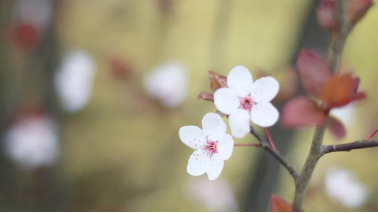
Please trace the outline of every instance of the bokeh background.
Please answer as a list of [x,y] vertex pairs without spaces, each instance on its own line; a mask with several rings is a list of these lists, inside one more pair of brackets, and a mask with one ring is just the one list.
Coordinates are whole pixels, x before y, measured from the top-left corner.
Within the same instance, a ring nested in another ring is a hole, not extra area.
[[[316,9],[318,1],[280,0],[16,0],[0,0],[0,132],[1,136],[0,167],[0,210],[5,211],[244,211],[269,211],[269,198],[273,193],[289,201],[293,199],[294,185],[288,173],[270,156],[261,149],[235,147],[232,158],[226,162],[222,175],[218,180],[210,182],[206,177],[192,177],[186,173],[187,161],[192,151],[180,142],[177,129],[185,125],[199,125],[204,114],[216,109],[211,102],[196,100],[201,91],[210,91],[207,71],[212,70],[225,75],[236,65],[241,64],[249,68],[255,78],[264,75],[274,75],[280,82],[283,93],[274,103],[279,107],[295,95],[303,92],[293,69],[298,51],[302,48],[309,48],[326,57],[331,34],[316,23]],[[329,155],[322,158],[311,181],[304,206],[305,210],[318,211],[378,211],[377,148]],[[326,144],[354,141],[368,136],[378,125],[378,95],[376,91],[378,74],[378,9],[374,6],[349,36],[342,62],[343,66],[353,69],[362,79],[361,89],[368,93],[369,98],[365,101],[334,112],[347,126],[347,137],[340,142],[327,133]],[[299,171],[309,150],[312,129],[286,130],[278,124],[270,130],[279,149]],[[241,139],[234,139],[238,143],[256,141],[251,135]]]

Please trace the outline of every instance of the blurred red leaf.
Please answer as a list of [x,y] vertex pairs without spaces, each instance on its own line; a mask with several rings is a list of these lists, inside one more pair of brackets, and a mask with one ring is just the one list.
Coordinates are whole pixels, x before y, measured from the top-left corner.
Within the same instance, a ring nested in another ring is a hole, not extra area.
[[39,38],[39,29],[35,26],[29,23],[25,22],[19,22],[11,29],[10,38],[15,45],[19,48],[25,50],[29,50],[34,48],[38,42]]
[[336,75],[332,77],[323,85],[319,94],[319,98],[325,102],[329,108],[335,107],[339,107],[345,105],[350,101],[353,90],[354,89],[353,80],[352,76],[349,74],[345,74],[343,75]]
[[201,92],[197,97],[197,99],[202,100],[214,101],[214,99],[213,95],[207,92]]
[[317,95],[319,91],[322,86],[330,77],[330,73],[328,69],[326,61],[324,60],[316,54],[308,50],[302,50],[298,57],[297,63],[297,67],[303,86],[308,93],[313,95]]
[[133,72],[133,70],[129,63],[128,63],[124,60],[118,57],[112,57],[109,61],[109,65],[112,73],[116,79],[126,80],[130,78]]
[[275,195],[271,196],[271,211],[274,212],[293,212],[292,207],[289,203],[280,197],[278,196],[273,196]]
[[320,124],[326,121],[327,115],[319,108],[315,102],[306,97],[302,96],[294,99],[286,103],[282,111],[282,124],[287,127],[310,126],[308,125]]
[[220,88],[225,87],[227,87],[227,77],[219,74],[213,71],[209,71],[208,73],[208,77],[210,81],[210,86],[213,92]]
[[366,94],[362,92],[358,92],[359,79],[354,77],[349,73],[341,75],[336,75],[334,76],[324,84],[320,92],[318,97],[324,102],[325,106],[324,105],[325,110],[337,107],[341,107],[346,105],[354,101],[357,101],[366,98]]
[[336,0],[322,0],[320,3],[320,5],[317,11],[317,20],[320,26],[326,28],[333,30],[335,30],[337,29],[337,25],[335,19],[334,13],[336,5]]
[[347,21],[348,23],[353,24],[357,23],[360,19],[364,17],[367,12],[373,4],[373,0],[348,0],[347,4],[346,5],[346,13]]
[[342,139],[346,135],[346,131],[342,123],[338,120],[332,117],[328,117],[328,126],[331,133],[338,139]]

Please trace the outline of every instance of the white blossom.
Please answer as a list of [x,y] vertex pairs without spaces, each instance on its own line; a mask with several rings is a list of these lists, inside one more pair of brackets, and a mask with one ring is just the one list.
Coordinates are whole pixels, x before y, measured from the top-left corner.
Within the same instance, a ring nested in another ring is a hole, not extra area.
[[244,137],[250,130],[249,121],[252,120],[252,122],[262,127],[269,127],[273,125],[278,121],[279,115],[278,111],[270,102],[277,94],[279,90],[279,84],[273,77],[264,77],[253,82],[252,76],[248,69],[242,66],[235,66],[230,72],[227,77],[227,82],[228,88],[221,88],[216,91],[214,95],[214,104],[219,111],[229,116],[229,123],[232,135],[238,138]]
[[227,128],[225,123],[219,115],[215,113],[208,113],[203,117],[202,124],[202,129],[196,126],[185,126],[179,129],[179,135],[182,142],[196,151],[190,156],[187,167],[187,172],[193,176],[199,176],[205,173],[207,173],[209,179],[214,180],[220,176],[224,165],[224,161],[229,159],[232,154],[234,142],[232,136],[226,133]]
[[353,173],[347,170],[339,168],[331,168],[327,173],[325,179],[325,186],[326,192],[329,198],[336,202],[338,202],[344,206],[348,208],[356,208],[361,206],[365,204],[368,198],[368,194],[366,186],[365,186],[356,179]]
[[53,119],[47,116],[36,116],[29,116],[18,121],[5,133],[4,144],[4,150],[7,156],[21,166],[22,168],[27,170],[42,166],[49,166],[55,163],[58,158],[60,153],[60,149],[57,132],[57,126]]
[[62,63],[57,72],[55,76],[55,86],[61,103],[64,110],[70,112],[76,112],[84,108],[90,99],[94,82],[96,67],[95,63],[92,57],[88,53],[83,50],[72,50],[65,53]]
[[200,178],[198,179],[191,179],[187,185],[185,191],[189,201],[190,201],[195,205],[201,206],[205,206],[209,211],[213,211],[217,212],[222,211],[238,211],[238,206],[233,189],[227,181],[220,179],[213,181],[208,181],[204,179]]
[[162,106],[169,108],[174,108],[179,106],[185,99],[187,95],[188,85],[188,75],[186,66],[178,62],[173,61],[167,62],[155,68],[152,72],[148,73],[145,77],[145,88],[148,95],[153,98],[158,100]]

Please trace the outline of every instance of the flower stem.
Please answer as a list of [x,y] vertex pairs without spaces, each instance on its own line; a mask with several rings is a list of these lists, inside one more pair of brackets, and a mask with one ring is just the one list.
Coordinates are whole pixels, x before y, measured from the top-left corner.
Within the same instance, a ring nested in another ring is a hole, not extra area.
[[268,138],[268,140],[273,150],[277,152],[278,151],[274,143],[274,141],[273,141],[269,131],[268,128],[264,128],[265,130],[265,132]]
[[234,144],[234,147],[244,147],[246,146],[249,147],[247,146],[252,147],[262,147],[262,144],[260,143],[245,143],[243,144]]
[[368,136],[365,140],[368,141],[372,138],[378,133],[378,129],[376,130],[375,130],[372,134]]

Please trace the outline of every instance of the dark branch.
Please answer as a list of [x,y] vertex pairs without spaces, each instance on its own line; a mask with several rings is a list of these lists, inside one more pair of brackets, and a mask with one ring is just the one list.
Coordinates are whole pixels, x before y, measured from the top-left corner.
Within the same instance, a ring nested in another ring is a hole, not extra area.
[[295,181],[296,181],[298,177],[298,173],[296,171],[291,165],[292,164],[288,163],[286,159],[280,154],[272,149],[272,148],[267,141],[254,130],[252,126],[251,125],[250,130],[251,134],[262,143],[262,147],[270,153],[275,159],[279,161],[279,163],[283,165],[288,171]]
[[335,145],[325,145],[323,146],[322,155],[327,154],[333,152],[347,152],[358,149],[363,149],[367,148],[378,147],[378,141],[358,141],[350,143]]

